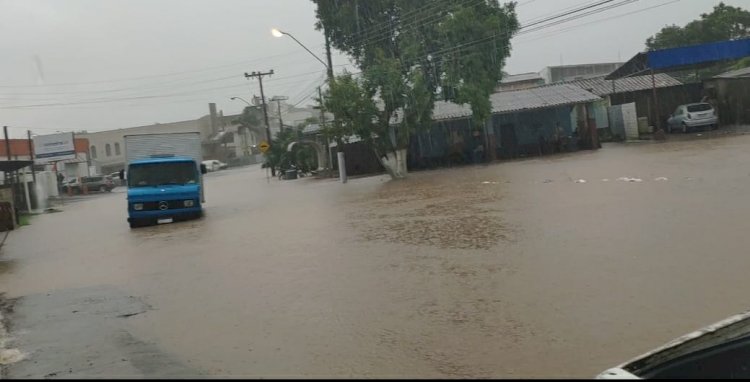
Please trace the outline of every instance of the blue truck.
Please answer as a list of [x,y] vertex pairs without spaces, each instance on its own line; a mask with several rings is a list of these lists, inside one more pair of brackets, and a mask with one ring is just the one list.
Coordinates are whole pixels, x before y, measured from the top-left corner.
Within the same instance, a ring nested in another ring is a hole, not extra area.
[[127,197],[128,222],[131,228],[203,217],[205,198],[203,179],[206,169],[202,164],[200,133],[190,133],[141,134],[125,136],[125,153],[127,169],[121,172],[121,178],[125,180],[128,188]]

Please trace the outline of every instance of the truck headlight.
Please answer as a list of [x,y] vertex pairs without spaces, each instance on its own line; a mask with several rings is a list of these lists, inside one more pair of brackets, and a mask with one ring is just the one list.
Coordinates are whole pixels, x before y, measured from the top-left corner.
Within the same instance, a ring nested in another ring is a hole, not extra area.
[[193,207],[194,205],[194,200],[185,200],[184,203],[184,207]]
[[143,210],[143,203],[134,203],[133,205],[133,209],[137,211],[139,211]]

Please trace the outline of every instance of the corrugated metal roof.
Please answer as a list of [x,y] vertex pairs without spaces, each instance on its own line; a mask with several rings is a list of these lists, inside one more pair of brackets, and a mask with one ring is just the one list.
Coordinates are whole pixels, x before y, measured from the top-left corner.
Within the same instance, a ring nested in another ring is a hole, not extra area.
[[[512,91],[497,92],[490,96],[493,114],[505,114],[515,112],[547,108],[566,105],[597,101],[601,98],[577,86],[569,84],[560,84],[535,88]],[[462,105],[438,100],[433,111],[433,121],[470,117],[472,113],[469,104]]]
[[541,74],[534,72],[529,73],[525,73],[505,76],[501,81],[501,83],[506,84],[510,83],[526,81],[535,80],[540,80],[544,79],[539,75]]
[[654,69],[663,69],[689,65],[695,65],[710,62],[732,60],[750,56],[750,38],[714,42],[647,52],[649,66]]
[[622,66],[606,77],[619,78],[638,75],[653,71],[675,71],[685,68],[693,68],[704,67],[716,62],[732,60],[750,56],[750,38],[715,42],[639,53]]
[[750,67],[746,68],[745,68],[726,72],[718,75],[713,78],[720,78],[729,79],[733,78],[750,77]]
[[558,106],[590,102],[599,100],[601,98],[581,88],[567,84],[560,85],[496,93],[490,97],[492,104],[494,114],[500,114],[525,110],[539,109]]
[[[606,80],[602,77],[572,81],[567,83],[578,86],[599,96],[629,92],[639,91],[652,89],[653,83],[650,75],[622,78],[614,81]],[[654,76],[657,88],[661,88],[684,85],[680,81],[665,73],[659,73]]]

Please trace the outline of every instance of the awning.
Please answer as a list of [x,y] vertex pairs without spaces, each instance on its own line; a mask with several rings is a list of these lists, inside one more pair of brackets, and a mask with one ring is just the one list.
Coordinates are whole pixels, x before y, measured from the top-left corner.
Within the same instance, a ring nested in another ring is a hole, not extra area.
[[605,78],[610,80],[647,74],[652,72],[657,73],[709,66],[717,62],[733,60],[750,57],[750,38],[744,39],[715,42],[639,53]]
[[31,166],[33,163],[33,161],[21,160],[13,160],[7,161],[0,161],[0,172],[9,172],[16,171],[25,167]]

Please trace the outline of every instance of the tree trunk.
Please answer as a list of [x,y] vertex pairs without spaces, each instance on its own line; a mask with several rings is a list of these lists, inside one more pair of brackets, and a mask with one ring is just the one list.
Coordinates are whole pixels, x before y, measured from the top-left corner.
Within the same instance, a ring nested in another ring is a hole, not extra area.
[[407,149],[396,149],[398,150],[386,152],[384,155],[378,155],[381,163],[393,180],[406,178],[407,174]]

